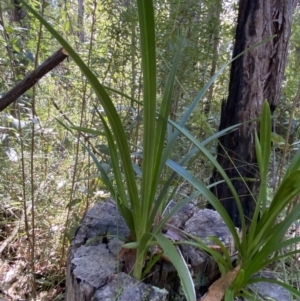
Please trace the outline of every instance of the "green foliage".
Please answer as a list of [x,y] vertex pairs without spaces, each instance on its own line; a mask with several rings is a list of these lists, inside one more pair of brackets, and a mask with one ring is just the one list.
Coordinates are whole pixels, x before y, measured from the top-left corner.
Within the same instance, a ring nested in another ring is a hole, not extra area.
[[[263,107],[262,115],[260,119],[260,139],[256,133],[256,152],[260,174],[260,186],[255,213],[248,231],[242,221],[242,236],[241,241],[232,222],[227,213],[222,206],[211,192],[193,176],[173,163],[173,169],[179,172],[199,191],[205,195],[207,199],[214,207],[222,217],[232,234],[238,254],[237,265],[241,265],[241,269],[239,275],[233,283],[230,290],[237,295],[246,285],[260,281],[272,282],[282,286],[299,298],[300,294],[298,290],[287,284],[279,281],[268,279],[257,279],[251,277],[256,273],[282,258],[287,257],[300,252],[292,247],[300,241],[300,237],[284,239],[284,237],[289,227],[299,219],[300,206],[299,202],[291,212],[279,220],[278,218],[291,202],[300,192],[300,172],[299,168],[300,160],[300,149],[296,154],[276,192],[268,207],[266,202],[268,183],[268,177],[271,148],[271,119],[269,106],[266,100]],[[221,273],[225,274],[232,269],[231,259],[225,246],[214,238],[211,239],[222,248],[225,258],[203,245],[197,238],[193,237],[196,243],[188,243],[203,249],[211,254],[215,259],[219,266]],[[240,204],[239,197],[237,196],[231,183],[224,172],[207,150],[196,141],[182,128],[177,125],[172,124],[191,140],[213,163],[229,186],[238,204],[241,217],[244,217]],[[280,253],[285,248],[289,249],[284,253]]]
[[[86,76],[94,89],[105,112],[105,116],[97,112],[103,124],[109,147],[116,189],[99,162],[89,149],[87,148],[102,175],[102,179],[116,201],[118,207],[136,241],[137,253],[133,274],[137,279],[141,278],[146,254],[149,246],[155,236],[163,245],[164,250],[176,267],[181,268],[177,271],[181,277],[184,290],[188,300],[196,300],[193,284],[187,267],[182,258],[178,263],[179,257],[175,248],[172,244],[164,239],[157,233],[153,236],[151,233],[155,217],[163,208],[155,205],[155,198],[158,181],[164,165],[163,154],[168,116],[170,110],[172,91],[174,84],[176,71],[183,43],[175,58],[165,90],[157,121],[156,120],[156,65],[154,21],[154,14],[152,1],[139,1],[137,2],[140,25],[143,80],[144,111],[143,152],[143,168],[140,193],[138,190],[137,181],[136,181],[126,137],[120,118],[112,101],[104,88],[92,72],[71,47],[47,22],[28,5],[24,4],[58,40],[78,65]],[[124,171],[126,188],[122,176]]]
[[[59,0],[46,3],[44,17],[60,32],[92,70],[107,92],[103,100],[110,98],[117,110],[117,132],[124,126],[127,146],[118,147],[113,131],[111,138],[108,134],[113,128],[107,115],[94,92],[72,59],[56,68],[37,85],[35,91],[28,91],[18,102],[22,104],[21,115],[12,122],[1,116],[1,169],[2,181],[0,188],[3,202],[0,207],[1,213],[11,211],[18,217],[22,203],[29,204],[31,195],[35,195],[35,205],[29,214],[29,233],[36,227],[44,233],[39,232],[42,249],[36,256],[49,259],[48,248],[44,248],[43,233],[47,238],[47,242],[54,246],[66,245],[59,235],[55,234],[56,243],[49,242],[48,230],[54,225],[66,230],[68,239],[72,236],[83,213],[98,197],[105,198],[108,191],[120,203],[132,233],[136,233],[136,224],[140,223],[153,236],[146,234],[144,239],[155,243],[165,222],[182,206],[195,198],[211,197],[205,184],[214,165],[214,161],[210,161],[177,129],[173,130],[170,122],[168,126],[161,116],[171,111],[173,121],[189,130],[213,156],[217,138],[226,132],[213,134],[218,126],[221,99],[227,95],[228,72],[218,73],[218,78],[214,77],[214,88],[211,108],[208,117],[204,112],[204,102],[199,103],[208,87],[198,93],[199,88],[209,82],[212,63],[215,59],[218,68],[230,60],[235,24],[236,9],[232,9],[233,4],[217,0],[185,3],[175,0],[155,2],[156,34],[156,64],[152,62],[151,72],[156,67],[156,87],[145,95],[153,94],[148,108],[152,113],[144,118],[142,88],[146,89],[142,76],[140,42],[137,9],[135,1],[97,1],[85,0],[85,42],[78,40],[77,1],[64,1]],[[3,0],[1,6],[4,23],[0,29],[0,51],[4,54],[0,59],[0,93],[5,93],[18,80],[34,68],[34,59],[38,56],[39,64],[59,47],[51,31],[40,30],[39,20],[28,16],[19,23],[10,21],[11,1]],[[290,107],[298,85],[299,24],[294,22],[289,64],[278,116],[279,129],[287,130],[287,122],[292,115],[291,140],[299,138],[297,131],[298,109],[292,114]],[[152,222],[171,198],[181,201],[152,229]],[[131,211],[132,201],[140,207],[137,215],[145,209],[150,216],[147,224],[139,218],[134,219]],[[143,145],[146,118],[156,125],[156,134],[150,133],[148,146]],[[180,184],[187,183],[186,179],[200,185],[201,190],[195,192],[186,184],[191,195],[177,189]],[[161,162],[158,155],[147,153],[148,160],[142,160],[144,148],[151,149],[151,144],[160,146]],[[223,268],[223,274],[232,268],[231,262],[217,253],[215,257]],[[50,256],[54,267],[63,264],[64,257],[58,250]],[[79,136],[75,139],[70,129],[80,131],[84,146],[76,151]],[[53,116],[59,119],[69,117],[69,127],[61,127]],[[22,136],[18,129],[19,119],[27,124]],[[142,173],[147,168],[147,179],[157,178],[149,186]],[[216,38],[220,42],[215,58],[213,45]],[[298,169],[299,161],[295,156],[293,163],[295,167],[286,174]],[[165,166],[165,162],[182,174],[183,178]],[[173,101],[171,108],[162,100],[170,97]],[[34,114],[39,120],[34,130],[30,119],[35,120]],[[215,18],[216,8],[220,8],[221,18]],[[35,214],[37,221],[31,225],[30,217]],[[120,155],[124,152],[125,165],[121,163]],[[143,202],[144,198],[153,203],[153,207]],[[41,37],[41,48],[37,47],[37,39]],[[185,48],[184,54],[179,61],[181,48]],[[286,140],[285,131],[277,133]],[[156,97],[155,122],[153,101]],[[34,112],[31,107],[34,98],[36,103]],[[287,193],[288,186],[282,190],[282,196]],[[20,250],[26,249],[26,244],[20,244]],[[271,141],[276,142],[277,137],[275,132]],[[6,41],[4,28],[10,37]],[[35,150],[29,154],[32,142]],[[10,159],[15,152],[17,161]],[[29,0],[29,4],[36,5],[36,1]],[[177,37],[185,35],[185,42]],[[91,164],[88,153],[96,164]],[[290,179],[297,183],[295,174]],[[24,154],[20,142],[24,141]],[[131,183],[123,180],[135,178]],[[22,156],[26,165],[20,164]],[[36,134],[35,143],[30,139]],[[141,253],[147,249],[140,246]],[[35,167],[31,175],[31,164]],[[12,220],[7,223],[10,230]],[[135,198],[128,197],[129,191]],[[154,86],[154,77],[152,83],[147,87]],[[187,170],[194,174],[193,179]],[[30,180],[34,185],[31,191]],[[65,222],[66,215],[71,218]]]
[[[237,195],[232,184],[213,156],[200,144],[195,142],[193,137],[182,128],[195,106],[215,79],[230,62],[222,67],[198,94],[187,110],[178,124],[169,121],[176,129],[170,136],[166,145],[165,143],[169,112],[171,108],[173,89],[175,81],[175,76],[184,42],[180,43],[164,89],[159,111],[157,116],[156,87],[156,54],[153,5],[151,1],[137,0],[141,44],[141,61],[143,76],[143,160],[141,176],[136,179],[131,157],[130,150],[120,117],[114,104],[103,85],[101,85],[96,76],[60,34],[36,12],[24,2],[23,3],[32,13],[63,46],[85,75],[93,88],[105,113],[103,115],[96,107],[95,109],[102,123],[108,144],[113,172],[113,183],[107,173],[91,150],[85,146],[95,163],[101,175],[101,179],[114,198],[120,211],[136,241],[134,245],[137,249],[136,261],[133,272],[134,277],[141,279],[144,264],[149,245],[153,243],[154,238],[164,251],[176,268],[181,279],[185,295],[190,300],[196,299],[192,280],[188,269],[183,259],[178,254],[173,244],[161,235],[159,231],[163,225],[164,219],[158,226],[153,228],[155,217],[161,215],[164,206],[164,195],[169,191],[167,186],[157,201],[156,197],[160,178],[166,163],[178,173],[193,184],[220,212],[234,236],[235,241],[242,254],[245,252],[244,245],[240,243],[234,227],[228,215],[207,187],[188,174],[180,165],[167,159],[179,134],[179,130],[194,143],[205,156],[217,167],[232,191],[239,207],[239,211],[242,217],[242,209]],[[94,130],[82,129],[86,132],[97,134]],[[242,223],[245,228],[245,222],[243,218]],[[180,209],[182,204],[175,209]],[[82,127],[74,127],[80,130]]]

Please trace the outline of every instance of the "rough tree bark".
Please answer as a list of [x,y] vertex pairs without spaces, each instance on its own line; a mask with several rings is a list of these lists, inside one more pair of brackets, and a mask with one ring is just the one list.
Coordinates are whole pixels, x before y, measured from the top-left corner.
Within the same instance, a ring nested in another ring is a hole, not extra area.
[[[233,62],[231,69],[228,100],[222,103],[220,130],[224,129],[232,125],[251,120],[260,116],[263,101],[267,99],[273,113],[279,100],[281,85],[287,59],[289,37],[290,37],[292,14],[296,1],[292,0],[240,0],[239,5],[238,19],[233,56],[234,57],[249,47],[271,36],[276,35],[271,41],[248,52]],[[231,179],[240,177],[257,179],[257,164],[254,147],[254,131],[257,127],[257,122],[242,124],[238,130],[221,138],[218,150],[218,161]],[[240,180],[232,180],[235,187],[241,199],[244,212],[248,225],[251,221],[255,206],[255,198],[259,185],[259,181],[246,181],[247,186]],[[220,200],[231,217],[235,225],[240,227],[240,219],[234,199],[226,184],[217,185],[214,192]],[[213,172],[214,183],[222,178],[217,171]],[[228,159],[227,154],[233,160]],[[254,197],[250,194],[249,189]]]
[[22,25],[22,20],[25,18],[26,14],[25,10],[23,8],[22,10],[21,4],[19,0],[11,0],[12,7],[13,7],[11,11],[10,12],[10,23],[15,22],[21,23],[19,24]]

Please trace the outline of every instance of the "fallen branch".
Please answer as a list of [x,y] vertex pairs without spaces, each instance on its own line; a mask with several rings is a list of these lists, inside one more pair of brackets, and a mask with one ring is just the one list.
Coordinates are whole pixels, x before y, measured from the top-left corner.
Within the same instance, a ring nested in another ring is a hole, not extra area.
[[2,111],[12,103],[19,97],[32,87],[46,74],[53,69],[69,56],[67,52],[62,48],[61,48],[40,65],[33,71],[29,74],[27,76],[8,92],[1,97],[0,102],[0,111]]

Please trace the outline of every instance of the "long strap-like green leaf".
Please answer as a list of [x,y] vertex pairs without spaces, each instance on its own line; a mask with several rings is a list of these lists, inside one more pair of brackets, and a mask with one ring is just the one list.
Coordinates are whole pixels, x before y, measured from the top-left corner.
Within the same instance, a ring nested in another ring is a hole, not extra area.
[[[153,178],[153,168],[155,157],[155,138],[156,116],[156,57],[154,12],[153,1],[151,0],[137,0],[140,31],[142,65],[143,79],[143,96],[144,108],[143,112],[144,122],[143,149],[142,179],[141,200],[141,210],[140,214],[148,217],[152,206],[153,200],[151,200],[152,192],[151,194],[151,189]],[[147,224],[147,219],[141,216],[143,219],[143,227],[146,228]],[[145,230],[140,229],[142,233]]]

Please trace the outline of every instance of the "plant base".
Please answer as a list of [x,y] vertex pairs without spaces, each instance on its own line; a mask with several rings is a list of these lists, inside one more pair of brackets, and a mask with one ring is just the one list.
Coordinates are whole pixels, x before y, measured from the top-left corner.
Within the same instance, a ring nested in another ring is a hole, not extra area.
[[[102,301],[106,300],[133,301],[149,300],[154,301],[175,300],[181,297],[180,283],[176,272],[172,265],[165,260],[156,264],[143,283],[136,280],[123,272],[123,264],[117,257],[123,242],[115,237],[126,237],[130,234],[123,218],[118,214],[115,204],[110,200],[97,204],[86,213],[69,249],[67,264],[67,276],[66,280],[67,290],[66,301]],[[205,239],[207,237],[213,235],[217,236],[226,243],[231,244],[231,235],[217,213],[211,210],[200,210],[192,204],[184,207],[170,222],[173,226],[166,229],[166,235],[175,239],[177,234],[176,227]],[[206,282],[217,276],[213,265],[211,265],[206,254],[195,248],[187,246],[180,246],[181,250],[191,269],[194,276],[197,295],[201,297],[201,288],[207,286]]]

